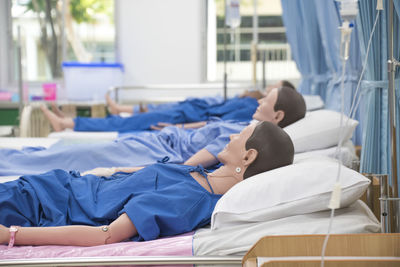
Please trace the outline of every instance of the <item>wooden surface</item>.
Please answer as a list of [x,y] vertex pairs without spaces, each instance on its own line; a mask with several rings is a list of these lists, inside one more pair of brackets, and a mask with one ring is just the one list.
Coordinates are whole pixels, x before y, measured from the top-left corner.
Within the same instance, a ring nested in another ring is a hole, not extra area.
[[[325,256],[357,256],[380,257],[400,257],[400,233],[395,234],[335,234],[330,236],[327,246]],[[253,246],[243,258],[243,263],[252,258],[263,257],[317,256],[321,256],[322,246],[326,235],[298,235],[294,236],[270,236],[262,238]]]
[[106,117],[106,108],[105,104],[96,104],[91,106],[91,117],[96,118],[102,118]]
[[75,118],[77,115],[77,110],[75,105],[71,104],[64,104],[66,105],[61,105],[60,110],[61,108],[61,110],[64,114],[66,117]]
[[[400,267],[400,260],[342,260],[328,260],[324,262],[324,267]],[[321,261],[310,261],[304,260],[295,262],[291,261],[273,261],[260,265],[263,267],[321,267]],[[257,262],[256,265],[249,265],[245,267],[257,266]]]

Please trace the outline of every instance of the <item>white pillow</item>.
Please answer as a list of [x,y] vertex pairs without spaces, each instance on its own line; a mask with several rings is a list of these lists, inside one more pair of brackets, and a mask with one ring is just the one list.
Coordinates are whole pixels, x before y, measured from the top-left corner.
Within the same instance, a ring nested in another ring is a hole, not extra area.
[[338,145],[340,137],[340,132],[343,131],[343,141],[350,139],[358,123],[356,120],[350,119],[346,116],[343,117],[343,128],[340,127],[340,118],[341,114],[335,111],[329,110],[319,110],[308,112],[304,118],[284,128],[284,129],[292,139],[296,153],[317,149],[322,149]]
[[322,109],[324,106],[324,102],[320,96],[318,95],[303,95],[303,98],[305,102],[306,106],[306,110],[309,111],[320,109]]
[[337,159],[337,160],[341,159],[341,163],[345,166],[351,168],[354,161],[359,159],[358,158],[355,151],[355,146],[351,140],[346,140],[348,141],[344,142],[341,148],[340,153],[337,150],[338,146],[331,147],[329,148],[309,151],[298,153],[297,152],[294,156],[293,162],[296,163],[300,162],[301,160],[308,159],[313,157],[318,158],[324,157]]
[[[211,228],[216,229],[224,226],[252,222],[256,222],[272,220],[294,215],[302,214],[326,210],[330,199],[332,189],[336,181],[338,166],[336,161],[328,159],[313,159],[305,160],[295,164],[276,169],[253,176],[237,184],[226,193],[221,198],[217,203],[211,218]],[[368,186],[370,181],[360,174],[342,165],[340,179],[342,190],[341,203],[341,207],[345,207],[351,204],[361,196]]]

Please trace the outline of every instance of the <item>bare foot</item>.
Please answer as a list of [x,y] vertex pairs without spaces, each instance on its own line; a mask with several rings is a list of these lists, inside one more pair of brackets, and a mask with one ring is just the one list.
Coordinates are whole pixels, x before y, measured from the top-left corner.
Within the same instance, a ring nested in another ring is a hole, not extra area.
[[65,115],[58,107],[54,102],[51,102],[51,109],[58,117],[63,118],[65,117]]
[[72,118],[61,118],[59,117],[54,113],[48,109],[46,105],[41,105],[41,107],[40,108],[45,115],[49,121],[54,130],[54,131],[58,132],[63,130],[67,128],[73,128],[74,126],[74,122]]
[[121,112],[120,111],[118,107],[118,104],[112,99],[111,98],[108,93],[105,96],[107,105],[108,107],[108,111],[112,114],[117,115]]
[[139,105],[139,109],[140,113],[143,113],[148,112],[148,108],[147,105],[140,102]]

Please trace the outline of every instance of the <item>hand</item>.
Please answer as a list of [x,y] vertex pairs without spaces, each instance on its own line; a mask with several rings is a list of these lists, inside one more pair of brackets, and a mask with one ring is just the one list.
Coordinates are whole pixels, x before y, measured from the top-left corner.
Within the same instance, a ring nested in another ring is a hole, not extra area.
[[168,126],[172,126],[174,125],[170,123],[160,122],[156,125],[152,125],[150,128],[153,130],[161,130],[166,127]]
[[90,174],[97,176],[103,176],[107,177],[112,175],[117,171],[115,167],[109,168],[98,167],[98,168],[93,169],[82,173],[82,176]]
[[8,228],[0,224],[0,244],[8,244],[9,240],[9,232]]

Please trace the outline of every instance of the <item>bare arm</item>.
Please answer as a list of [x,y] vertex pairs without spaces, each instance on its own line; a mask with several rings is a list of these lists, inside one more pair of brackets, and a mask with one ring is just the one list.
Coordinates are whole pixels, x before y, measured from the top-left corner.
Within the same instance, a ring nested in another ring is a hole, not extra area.
[[[98,227],[90,226],[77,226],[43,227],[19,227],[19,229],[15,236],[15,245],[63,245],[86,246],[92,246],[120,242],[138,234],[136,228],[128,216],[125,213],[120,216],[108,226],[102,226]],[[3,226],[0,226],[0,244],[8,244],[10,237],[9,229]],[[103,231],[104,227],[108,227],[108,231]]]
[[[207,123],[206,121],[202,121],[200,122],[187,123],[181,124],[182,129],[183,128],[188,129],[195,129],[200,128],[208,124]],[[179,125],[176,126],[179,127]]]
[[138,171],[144,168],[145,167],[117,167],[116,170],[116,172],[125,172],[129,173]]
[[145,168],[143,167],[115,167],[107,168],[99,167],[91,170],[86,171],[82,173],[82,176],[86,175],[91,174],[98,176],[103,176],[107,177],[112,175],[117,172],[125,172],[129,173],[139,171],[139,170]]
[[200,164],[201,165],[204,167],[208,167],[216,164],[219,162],[217,158],[205,149],[203,149],[199,151],[187,160],[184,164],[187,165],[196,166]]

